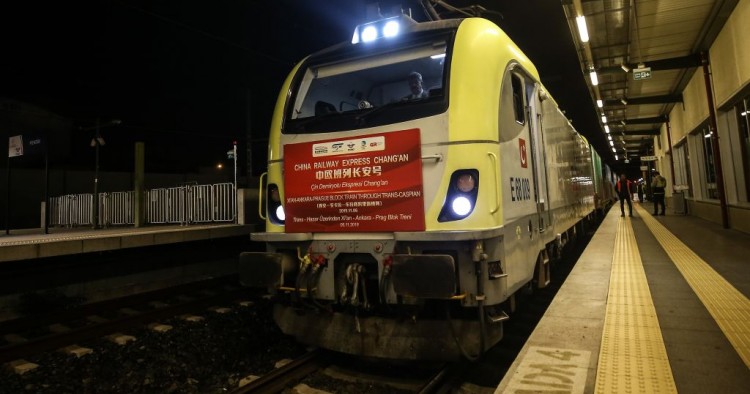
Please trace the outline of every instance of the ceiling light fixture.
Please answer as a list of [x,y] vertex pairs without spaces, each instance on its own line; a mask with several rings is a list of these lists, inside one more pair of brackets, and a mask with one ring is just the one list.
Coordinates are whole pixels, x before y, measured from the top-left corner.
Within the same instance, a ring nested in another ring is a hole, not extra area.
[[577,27],[578,25],[579,34],[581,41],[585,43],[589,41],[589,36],[586,24],[585,18],[586,17],[582,15],[577,17],[576,16]]
[[607,123],[607,119],[606,115],[602,115],[601,118],[602,123],[606,124]]
[[593,86],[597,86],[598,84],[599,83],[597,74],[595,70],[591,66],[589,76],[590,74],[591,83]]
[[623,105],[628,105],[628,100],[627,102],[626,98],[621,98],[620,101]]
[[621,63],[621,69],[625,72],[627,73],[631,71],[631,68],[627,65],[623,63],[622,65]]
[[[596,102],[597,102],[597,106],[600,108],[604,107],[603,106],[603,100],[599,99],[597,99]],[[743,115],[744,117],[744,114]]]
[[608,134],[610,133],[610,129],[609,126],[605,124],[604,128],[606,133]]

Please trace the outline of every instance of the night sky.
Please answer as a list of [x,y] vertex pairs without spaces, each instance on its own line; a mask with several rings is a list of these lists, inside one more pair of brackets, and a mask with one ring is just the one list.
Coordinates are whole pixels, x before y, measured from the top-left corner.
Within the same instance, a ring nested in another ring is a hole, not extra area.
[[[122,125],[100,129],[107,143],[102,153],[102,170],[132,171],[133,141],[146,142],[147,172],[191,172],[224,161],[234,139],[240,143],[240,166],[245,169],[246,147],[253,147],[253,176],[264,170],[266,141],[272,110],[282,82],[295,63],[308,54],[338,42],[349,40],[355,25],[365,20],[365,5],[372,0],[295,0],[129,1],[85,0],[72,2],[19,2],[0,11],[0,38],[2,53],[0,64],[0,96],[36,105],[70,119],[74,126],[70,147],[59,147],[52,166],[90,168],[92,149],[87,145],[94,131],[77,129],[94,125],[97,117],[104,121],[122,119]],[[577,59],[560,2],[547,0],[448,1],[457,6],[477,4],[498,12],[484,15],[502,27],[537,65],[543,81],[577,128],[607,155],[603,138]],[[411,9],[416,20],[426,20],[416,1],[380,1],[383,11],[395,3]]]

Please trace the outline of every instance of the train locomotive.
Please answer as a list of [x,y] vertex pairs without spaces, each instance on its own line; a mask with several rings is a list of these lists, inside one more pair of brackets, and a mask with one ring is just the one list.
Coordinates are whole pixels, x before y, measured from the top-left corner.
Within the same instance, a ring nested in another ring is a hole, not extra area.
[[[274,297],[274,318],[282,331],[304,343],[358,356],[408,360],[452,360],[475,357],[503,338],[503,324],[514,305],[514,293],[531,286],[545,287],[550,281],[550,262],[599,208],[607,189],[601,159],[569,122],[540,81],[536,67],[496,24],[478,17],[417,23],[404,14],[358,25],[351,40],[310,55],[294,67],[280,89],[270,129],[267,172],[261,176],[259,215],[265,219],[266,231],[251,234],[251,240],[266,243],[266,251],[241,253],[239,267],[242,284],[265,289]],[[422,92],[411,91],[410,79],[418,79]]]

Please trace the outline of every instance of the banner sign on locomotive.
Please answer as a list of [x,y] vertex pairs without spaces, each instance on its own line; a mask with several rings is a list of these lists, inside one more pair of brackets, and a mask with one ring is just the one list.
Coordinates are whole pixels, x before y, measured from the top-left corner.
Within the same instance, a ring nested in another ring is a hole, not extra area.
[[319,141],[284,145],[286,232],[332,232],[421,231],[425,230],[422,179],[420,135],[418,128],[401,131],[343,139]]

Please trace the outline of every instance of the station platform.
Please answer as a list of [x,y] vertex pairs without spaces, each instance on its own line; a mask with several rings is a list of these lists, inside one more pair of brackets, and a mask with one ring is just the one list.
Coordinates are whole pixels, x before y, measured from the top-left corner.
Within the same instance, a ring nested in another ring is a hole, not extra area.
[[721,227],[698,218],[686,216],[651,216],[651,205],[634,203],[634,217],[620,217],[619,203],[611,209],[497,389],[499,393],[748,393],[750,384],[750,235]]
[[132,248],[213,239],[240,236],[246,236],[256,229],[256,225],[230,224],[176,225],[150,226],[137,228],[131,227],[123,227],[99,229],[83,228],[49,228],[49,234],[43,234],[42,229],[28,230],[13,230],[8,236],[3,232],[0,236],[0,262],[4,262],[58,256]]

